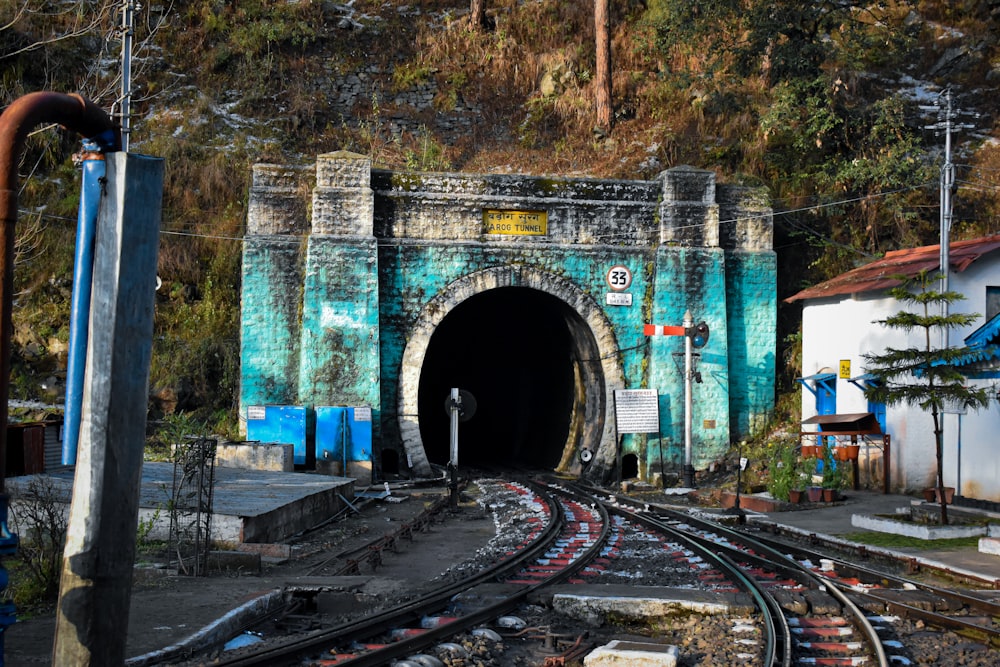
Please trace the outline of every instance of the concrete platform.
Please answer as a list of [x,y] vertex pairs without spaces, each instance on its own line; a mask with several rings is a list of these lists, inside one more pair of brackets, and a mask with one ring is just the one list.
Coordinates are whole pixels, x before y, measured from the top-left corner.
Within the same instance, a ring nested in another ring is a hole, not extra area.
[[[242,543],[268,543],[279,542],[341,511],[354,496],[355,480],[312,473],[279,472],[216,467],[212,503],[212,541],[220,545],[233,546]],[[142,470],[139,522],[152,522],[149,539],[168,539],[170,519],[168,509],[173,487],[174,467],[172,463],[145,462]],[[12,506],[16,508],[18,493],[29,485],[33,479],[44,478],[52,483],[54,497],[68,507],[71,498],[74,472],[71,467],[42,474],[9,478],[5,482],[12,499]]]

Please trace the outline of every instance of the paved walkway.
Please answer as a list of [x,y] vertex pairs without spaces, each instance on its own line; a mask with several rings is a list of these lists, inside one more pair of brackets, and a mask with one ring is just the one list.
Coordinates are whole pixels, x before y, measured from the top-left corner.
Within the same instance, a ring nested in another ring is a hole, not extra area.
[[[770,512],[761,514],[749,513],[749,521],[772,522],[801,532],[843,541],[845,536],[865,531],[851,524],[852,514],[876,515],[891,514],[900,508],[908,508],[914,503],[922,503],[918,498],[903,495],[883,494],[870,491],[846,491],[844,500],[828,505],[822,505],[799,510]],[[1000,588],[1000,556],[981,553],[976,546],[943,549],[901,548],[890,550],[932,565],[943,565],[948,568],[971,573],[982,580],[994,582],[994,587]],[[978,512],[967,508],[959,508],[959,511]],[[1000,516],[990,515],[999,520]]]

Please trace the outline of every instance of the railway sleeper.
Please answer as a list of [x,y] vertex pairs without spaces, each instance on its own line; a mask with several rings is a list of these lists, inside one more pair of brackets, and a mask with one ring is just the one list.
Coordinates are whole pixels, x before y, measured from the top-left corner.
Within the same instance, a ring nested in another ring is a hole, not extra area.
[[913,590],[885,589],[873,589],[867,593],[873,597],[892,602],[902,603],[926,611],[941,612],[958,611],[962,606],[956,602],[925,591]]
[[872,614],[882,614],[885,610],[886,606],[884,601],[866,594],[847,593],[848,597],[854,604],[867,613]]
[[809,613],[809,605],[805,597],[800,591],[775,589],[771,591],[771,594],[782,609],[791,614],[803,616]]
[[806,590],[803,594],[809,606],[810,610],[813,614],[822,615],[840,614],[842,610],[841,606],[838,600],[826,592],[818,590]]

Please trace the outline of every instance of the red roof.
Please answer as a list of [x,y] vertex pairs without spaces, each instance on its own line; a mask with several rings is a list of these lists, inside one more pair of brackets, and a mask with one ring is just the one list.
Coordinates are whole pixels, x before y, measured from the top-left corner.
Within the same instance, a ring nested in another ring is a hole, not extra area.
[[[890,277],[897,275],[913,277],[922,271],[938,271],[940,264],[940,244],[917,248],[893,251],[886,254],[884,258],[842,274],[834,278],[803,290],[785,299],[786,303],[807,299],[818,298],[888,289],[897,286],[900,281]],[[962,272],[982,256],[1000,248],[1000,234],[971,240],[952,242],[949,246],[949,264],[951,271]]]

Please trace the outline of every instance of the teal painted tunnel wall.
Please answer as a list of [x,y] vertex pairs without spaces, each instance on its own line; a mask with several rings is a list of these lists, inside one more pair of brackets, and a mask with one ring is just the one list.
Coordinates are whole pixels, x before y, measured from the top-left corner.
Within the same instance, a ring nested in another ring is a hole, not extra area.
[[[684,337],[644,337],[642,324],[681,325],[685,312],[710,324],[710,342],[694,359],[702,381],[693,385],[693,463],[699,470],[725,453],[730,443],[760,426],[773,409],[776,298],[774,253],[771,248],[771,211],[763,191],[716,184],[714,173],[685,167],[669,170],[652,182],[373,171],[366,157],[342,152],[319,156],[315,171],[274,165],[255,166],[243,262],[241,412],[251,405],[367,405],[373,407],[376,471],[380,451],[395,450],[407,471],[418,477],[428,473],[415,406],[423,355],[438,323],[466,299],[499,287],[526,286],[551,295],[568,305],[578,380],[576,418],[558,468],[582,473],[576,453],[584,446],[598,454],[585,474],[606,478],[615,466],[613,390],[649,387],[659,390],[661,433],[625,436],[624,450],[637,456],[641,476],[684,459]],[[544,236],[494,235],[484,231],[483,210],[545,211],[548,225]],[[618,264],[632,272],[631,305],[608,305],[607,271]],[[311,220],[303,193],[312,185]]]

